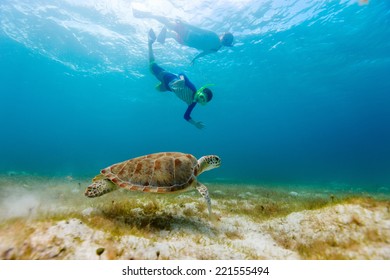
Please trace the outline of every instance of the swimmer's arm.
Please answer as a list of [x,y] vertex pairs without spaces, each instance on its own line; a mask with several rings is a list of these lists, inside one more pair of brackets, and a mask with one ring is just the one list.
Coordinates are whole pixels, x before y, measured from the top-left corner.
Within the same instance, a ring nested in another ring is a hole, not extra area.
[[205,56],[211,53],[216,52],[214,51],[208,50],[210,51],[204,51],[200,53],[192,59],[191,64],[192,65],[196,62],[194,61],[201,57]]
[[190,105],[189,105],[184,115],[185,120],[189,122],[191,124],[195,126],[196,128],[201,129],[205,126],[202,122],[193,120],[190,115],[192,111],[196,104],[196,102],[194,102]]

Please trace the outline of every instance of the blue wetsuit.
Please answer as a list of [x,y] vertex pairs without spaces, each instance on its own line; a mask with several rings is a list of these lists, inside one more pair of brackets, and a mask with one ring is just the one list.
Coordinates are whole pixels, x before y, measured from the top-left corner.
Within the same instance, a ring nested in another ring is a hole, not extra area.
[[186,75],[181,73],[177,75],[169,72],[165,70],[159,66],[153,61],[150,65],[150,69],[151,71],[161,83],[158,86],[158,90],[163,91],[169,91],[173,92],[182,100],[187,103],[188,107],[184,115],[184,119],[187,121],[191,120],[191,113],[197,103],[192,100],[194,100],[194,96],[197,90],[194,85],[186,76]]

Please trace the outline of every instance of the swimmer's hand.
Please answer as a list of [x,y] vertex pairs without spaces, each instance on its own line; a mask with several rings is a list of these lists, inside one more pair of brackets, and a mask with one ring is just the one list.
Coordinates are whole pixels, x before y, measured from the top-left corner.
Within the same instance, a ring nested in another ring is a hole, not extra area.
[[204,122],[199,121],[195,121],[192,119],[190,119],[189,122],[197,128],[200,129],[202,129],[206,126],[202,123]]
[[193,66],[194,65],[196,60],[199,58],[214,52],[216,51],[204,51],[200,53],[193,58],[191,62],[191,66]]

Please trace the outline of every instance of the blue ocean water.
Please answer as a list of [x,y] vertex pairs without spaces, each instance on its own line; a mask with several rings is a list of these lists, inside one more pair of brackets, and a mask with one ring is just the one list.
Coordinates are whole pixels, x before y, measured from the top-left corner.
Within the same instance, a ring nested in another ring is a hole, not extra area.
[[[257,0],[190,1],[70,0],[2,0],[0,8],[0,173],[23,172],[53,176],[93,176],[102,168],[114,163],[145,154],[162,151],[183,151],[199,157],[206,154],[219,154],[223,160],[223,167],[201,175],[210,180],[285,183],[355,184],[375,187],[390,185],[390,2],[382,0],[359,1]],[[192,67],[190,61],[199,52],[168,39],[164,45],[155,43],[156,62],[171,72],[184,72],[198,88],[211,82],[215,98],[206,106],[196,106],[191,117],[205,123],[206,128],[200,131],[182,119],[187,106],[172,93],[161,93],[155,90],[156,80],[148,70],[147,31],[152,27],[158,32],[163,26],[154,20],[133,18],[132,7],[183,20],[199,27],[221,33],[229,31],[235,35],[235,45],[200,59]]]

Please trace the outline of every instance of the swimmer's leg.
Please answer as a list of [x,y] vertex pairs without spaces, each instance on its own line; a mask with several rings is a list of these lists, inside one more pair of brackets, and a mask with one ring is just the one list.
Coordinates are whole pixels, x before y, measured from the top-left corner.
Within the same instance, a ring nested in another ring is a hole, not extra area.
[[148,35],[148,42],[149,58],[149,62],[150,64],[154,62],[155,60],[153,49],[153,47],[152,46],[156,39],[156,36],[153,30],[154,29],[150,29]]
[[156,15],[149,12],[147,12],[139,10],[133,8],[133,16],[137,18],[148,18],[153,19],[161,23],[167,27],[169,29],[174,29],[175,25],[175,20],[162,16]]

